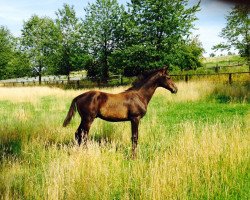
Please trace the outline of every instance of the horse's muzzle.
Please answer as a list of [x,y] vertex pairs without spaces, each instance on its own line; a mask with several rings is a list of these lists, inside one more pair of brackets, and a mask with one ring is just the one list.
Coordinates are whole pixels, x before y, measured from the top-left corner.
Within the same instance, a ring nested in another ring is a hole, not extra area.
[[173,83],[171,89],[171,93],[176,94],[178,90],[177,86]]
[[176,94],[178,90],[177,88],[175,89],[173,89],[172,88],[171,93]]

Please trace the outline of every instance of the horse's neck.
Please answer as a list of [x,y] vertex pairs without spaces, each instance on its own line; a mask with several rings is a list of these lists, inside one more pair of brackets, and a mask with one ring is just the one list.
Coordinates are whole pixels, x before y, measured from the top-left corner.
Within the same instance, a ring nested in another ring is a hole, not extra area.
[[159,85],[155,82],[157,81],[151,81],[153,82],[148,83],[150,82],[145,83],[139,90],[139,94],[145,98],[147,104],[148,104],[152,97],[155,91],[158,86]]

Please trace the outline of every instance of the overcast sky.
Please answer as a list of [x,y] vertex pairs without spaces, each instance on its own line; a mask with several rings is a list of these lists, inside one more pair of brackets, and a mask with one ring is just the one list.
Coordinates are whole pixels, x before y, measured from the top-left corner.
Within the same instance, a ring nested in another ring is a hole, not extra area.
[[[94,3],[95,0],[36,0],[0,0],[0,24],[9,28],[12,34],[16,36],[20,36],[22,26],[24,21],[29,19],[32,14],[36,14],[40,16],[48,16],[55,19],[55,11],[62,8],[63,4],[67,3],[74,6],[78,17],[84,17],[84,7],[86,7],[88,2]],[[200,19],[195,23],[197,30],[193,31],[195,35],[199,35],[199,38],[206,52],[204,56],[208,56],[212,52],[211,47],[216,44],[220,43],[223,40],[218,36],[222,28],[225,27],[226,22],[225,17],[231,9],[232,5],[226,4],[216,0],[201,0],[201,11],[196,16]],[[117,0],[122,4],[126,5],[129,0]],[[190,0],[191,4],[198,2],[198,0]]]

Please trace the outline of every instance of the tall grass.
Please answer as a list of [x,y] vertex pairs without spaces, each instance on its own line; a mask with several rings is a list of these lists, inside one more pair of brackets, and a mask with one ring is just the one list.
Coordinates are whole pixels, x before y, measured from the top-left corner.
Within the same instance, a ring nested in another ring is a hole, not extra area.
[[[250,164],[249,153],[250,140],[249,129],[250,120],[248,91],[244,85],[234,85],[234,86],[206,84],[206,82],[192,82],[188,83],[180,82],[178,84],[179,91],[176,95],[172,95],[164,89],[158,89],[148,108],[148,113],[142,121],[139,128],[139,137],[138,156],[136,160],[131,160],[130,124],[126,122],[122,123],[110,123],[97,119],[91,128],[90,137],[87,148],[77,146],[74,141],[74,132],[80,122],[77,115],[68,128],[62,128],[62,122],[66,114],[72,98],[83,91],[64,90],[49,88],[0,88],[0,125],[0,199],[7,199],[167,199],[249,199],[249,168]],[[123,91],[123,87],[104,90],[113,93]],[[234,96],[234,98],[222,99],[228,96]]]

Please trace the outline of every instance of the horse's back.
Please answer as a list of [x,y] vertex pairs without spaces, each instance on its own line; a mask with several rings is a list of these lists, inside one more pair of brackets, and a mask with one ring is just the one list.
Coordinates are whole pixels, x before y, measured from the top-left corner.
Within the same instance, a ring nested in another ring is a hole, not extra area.
[[127,117],[127,107],[126,107],[124,102],[125,98],[121,93],[119,94],[111,94],[99,91],[89,91],[80,95],[75,98],[76,100],[77,108],[79,113],[82,118],[90,117],[93,118],[99,117],[106,120],[115,121],[125,120]]

